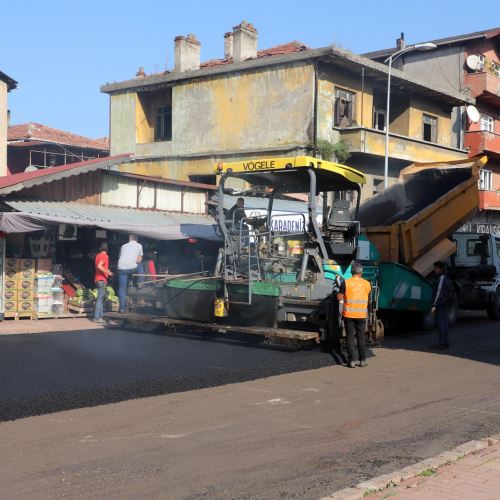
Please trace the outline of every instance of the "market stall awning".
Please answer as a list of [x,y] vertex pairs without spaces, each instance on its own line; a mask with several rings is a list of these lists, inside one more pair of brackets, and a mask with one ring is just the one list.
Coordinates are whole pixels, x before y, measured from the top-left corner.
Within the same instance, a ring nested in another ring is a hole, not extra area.
[[29,232],[45,229],[46,225],[59,224],[69,224],[102,228],[108,230],[129,233],[135,233],[141,236],[159,240],[174,240],[192,238],[219,240],[216,232],[214,219],[209,215],[154,211],[64,202],[23,201],[4,201],[8,205],[18,212],[4,212],[0,214],[0,231],[8,234],[12,233]]

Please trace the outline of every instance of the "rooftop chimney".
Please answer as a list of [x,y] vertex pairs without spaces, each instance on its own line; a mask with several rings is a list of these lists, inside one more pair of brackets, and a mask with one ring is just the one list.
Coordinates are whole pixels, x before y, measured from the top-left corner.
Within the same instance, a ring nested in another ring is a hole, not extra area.
[[174,72],[181,72],[199,69],[200,65],[200,53],[201,45],[194,34],[189,34],[185,37],[181,35],[174,38],[174,44],[175,49],[174,60]]
[[243,21],[238,25],[233,28],[233,56],[234,62],[241,62],[248,59],[257,58],[257,40],[258,38],[257,31],[250,23]]
[[401,32],[401,36],[396,41],[396,46],[398,51],[401,50],[405,49],[406,45],[403,32]]
[[224,35],[224,59],[228,60],[232,58],[233,56],[233,32],[226,32]]

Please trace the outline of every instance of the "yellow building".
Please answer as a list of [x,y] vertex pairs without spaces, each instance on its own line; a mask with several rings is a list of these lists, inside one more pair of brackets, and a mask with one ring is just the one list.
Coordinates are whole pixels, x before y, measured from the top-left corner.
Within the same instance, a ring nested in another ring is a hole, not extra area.
[[[362,195],[371,196],[380,187],[383,176],[386,84],[388,68],[382,64],[333,46],[313,50],[298,42],[258,51],[256,29],[244,21],[224,36],[224,58],[200,63],[201,44],[193,35],[176,37],[174,70],[146,76],[141,68],[133,80],[103,85],[101,91],[110,94],[110,140],[111,154],[131,153],[134,160],[121,168],[136,173],[176,179],[214,182],[212,175],[213,164],[219,161],[234,161],[258,157],[292,156],[325,152],[325,143],[336,144],[342,141],[351,153],[348,163],[366,173],[369,179]],[[401,168],[412,162],[461,159],[467,152],[451,147],[451,108],[474,101],[463,95],[431,87],[393,68],[392,77],[389,154],[389,176],[395,180]]]

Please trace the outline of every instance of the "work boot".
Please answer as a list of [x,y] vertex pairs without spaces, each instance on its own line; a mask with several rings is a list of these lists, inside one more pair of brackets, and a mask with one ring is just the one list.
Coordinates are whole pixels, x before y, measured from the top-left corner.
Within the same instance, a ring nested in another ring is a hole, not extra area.
[[351,368],[355,368],[356,366],[354,361],[350,361],[348,364],[348,367]]
[[358,366],[363,367],[367,367],[367,362],[364,360],[361,361],[360,360]]

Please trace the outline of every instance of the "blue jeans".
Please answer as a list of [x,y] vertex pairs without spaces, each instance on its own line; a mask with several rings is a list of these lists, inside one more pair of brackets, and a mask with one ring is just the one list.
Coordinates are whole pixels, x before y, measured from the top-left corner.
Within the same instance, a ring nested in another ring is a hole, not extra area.
[[137,267],[136,268],[123,270],[118,270],[118,286],[119,308],[119,312],[125,312],[126,308],[127,298],[127,292],[129,276],[136,273]]
[[97,293],[97,297],[95,307],[94,318],[99,319],[103,317],[104,305],[104,301],[106,285],[105,281],[100,280],[96,282]]
[[438,331],[439,337],[439,344],[444,345],[448,344],[448,316],[447,309],[446,305],[436,307],[436,323]]

